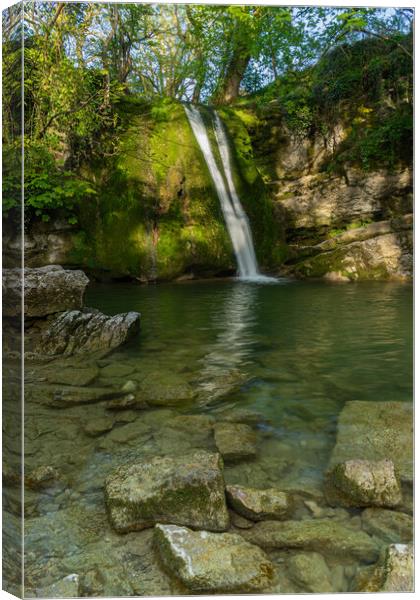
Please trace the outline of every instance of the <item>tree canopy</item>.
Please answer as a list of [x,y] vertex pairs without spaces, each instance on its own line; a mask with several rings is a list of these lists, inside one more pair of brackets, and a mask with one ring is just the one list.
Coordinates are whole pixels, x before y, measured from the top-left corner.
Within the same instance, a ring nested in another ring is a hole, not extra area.
[[[71,2],[35,2],[13,7],[3,11],[3,105],[4,141],[10,158],[15,156],[20,143],[20,89],[22,38],[24,42],[24,101],[27,184],[34,210],[41,211],[40,206],[57,201],[72,203],[78,196],[95,193],[89,184],[69,176],[87,156],[113,154],[112,141],[105,145],[99,133],[118,128],[118,116],[115,107],[119,99],[132,95],[148,100],[158,97],[168,97],[184,101],[212,104],[230,104],[240,96],[258,93],[272,85],[287,73],[302,73],[314,68],[319,60],[344,44],[367,38],[375,38],[411,57],[412,9],[292,7],[221,5],[201,5]],[[6,207],[18,201],[18,185],[8,177],[8,158],[5,165],[7,196]]]

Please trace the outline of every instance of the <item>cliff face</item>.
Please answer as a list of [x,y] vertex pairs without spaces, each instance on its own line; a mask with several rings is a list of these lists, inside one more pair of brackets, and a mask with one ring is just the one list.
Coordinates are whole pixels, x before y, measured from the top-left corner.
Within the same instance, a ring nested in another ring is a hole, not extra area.
[[[78,226],[71,226],[59,218],[47,223],[35,222],[27,229],[25,243],[26,264],[33,267],[54,263],[82,267],[100,278],[134,278],[141,281],[170,280],[180,277],[209,276],[234,273],[236,269],[235,259],[219,202],[203,157],[191,130],[182,105],[169,99],[148,104],[134,98],[120,105],[121,124],[115,144],[115,155],[102,163],[84,164],[81,175],[98,191],[96,197],[78,207]],[[235,184],[251,222],[258,261],[262,266],[271,269],[280,262],[285,253],[279,229],[273,217],[273,205],[254,162],[247,130],[235,115],[230,115],[227,126],[231,137]],[[9,237],[6,264],[19,249],[19,244]],[[209,118],[207,111],[203,109],[204,117]]]
[[407,164],[400,164],[394,168],[379,168],[367,171],[356,165],[342,164],[339,172],[329,172],[327,168],[335,156],[337,149],[346,140],[346,128],[341,123],[326,136],[301,137],[293,135],[288,129],[275,104],[263,119],[257,120],[251,134],[255,155],[276,208],[277,219],[283,229],[289,252],[282,271],[302,277],[325,277],[345,280],[372,279],[410,279],[412,275],[412,170]]

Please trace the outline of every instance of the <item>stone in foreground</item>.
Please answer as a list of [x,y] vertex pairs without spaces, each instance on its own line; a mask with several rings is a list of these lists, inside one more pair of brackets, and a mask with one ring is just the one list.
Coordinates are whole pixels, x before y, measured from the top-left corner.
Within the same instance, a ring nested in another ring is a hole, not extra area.
[[299,549],[344,557],[353,557],[367,563],[371,563],[378,559],[379,549],[375,541],[366,533],[346,526],[336,521],[322,518],[297,521],[292,520],[280,522],[276,521],[265,521],[258,523],[250,530],[244,530],[243,535],[246,539],[264,548],[273,549]]
[[405,513],[396,511],[378,508],[368,508],[362,512],[362,528],[371,535],[375,536],[390,544],[398,542],[411,542],[413,538],[413,518],[409,515]]
[[361,592],[410,592],[414,591],[414,567],[413,544],[391,544],[386,550],[385,557],[373,568],[360,571],[356,579],[356,591]]
[[110,317],[94,309],[83,309],[82,311],[76,310],[64,312],[55,319],[44,332],[36,349],[40,354],[51,355],[62,355],[69,356],[75,354],[89,354],[95,352],[110,352],[126,342],[138,333],[140,328],[140,314],[136,312],[123,313]]
[[223,463],[219,454],[198,451],[192,454],[175,457],[155,457],[149,460],[123,465],[118,468],[105,480],[105,500],[111,525],[119,532],[141,530],[159,523],[169,523],[213,531],[225,531],[229,526],[229,518],[225,498],[223,472]]
[[273,575],[273,568],[272,564],[264,552],[258,547],[247,542],[239,535],[226,533],[222,534],[210,533],[206,531],[192,531],[184,527],[157,524],[155,528],[155,540],[164,565],[192,591],[197,593],[206,592],[252,592],[265,589],[271,582]]
[[298,554],[291,557],[288,562],[288,573],[294,582],[304,589],[305,592],[316,593],[330,593],[334,591],[333,585],[331,579],[331,573],[322,555],[314,552],[312,553]]
[[375,461],[386,459],[392,459],[397,472],[403,481],[412,482],[413,478],[413,412],[411,404],[404,402],[379,402],[351,401],[346,403],[339,417],[337,438],[330,462],[330,467],[348,460],[361,459]]
[[[80,309],[83,304],[83,298],[89,280],[83,271],[77,270],[66,270],[58,265],[51,265],[38,268],[24,268],[24,317],[42,317],[67,310]],[[18,316],[21,310],[22,276],[22,269],[3,269],[3,311],[5,316]]]
[[255,457],[257,453],[256,444],[257,440],[255,432],[248,425],[239,423],[228,423],[220,422],[215,424],[214,431],[216,445],[219,451],[227,462],[234,462],[246,459],[250,459]]
[[285,493],[274,488],[262,490],[236,485],[226,486],[226,491],[228,503],[236,512],[250,520],[257,521],[270,519],[279,520],[284,520],[290,513],[292,506],[289,496]]
[[366,507],[371,506],[393,508],[402,502],[401,487],[396,475],[393,462],[389,459],[378,461],[358,460],[349,460],[335,465],[326,477],[325,493],[327,501],[334,506],[339,505],[349,507]]

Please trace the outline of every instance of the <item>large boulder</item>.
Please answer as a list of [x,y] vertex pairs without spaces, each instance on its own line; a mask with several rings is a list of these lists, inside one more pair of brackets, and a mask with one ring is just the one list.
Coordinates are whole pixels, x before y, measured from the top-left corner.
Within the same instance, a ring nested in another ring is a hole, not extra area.
[[[24,280],[24,317],[42,317],[68,310],[80,309],[83,305],[84,294],[89,280],[83,271],[77,270],[66,270],[57,264],[32,269],[27,267],[23,270]],[[10,317],[19,316],[21,312],[22,292],[22,269],[3,269],[3,314]]]
[[210,592],[255,592],[268,587],[273,577],[273,565],[263,551],[258,547],[247,542],[239,535],[226,533],[218,534],[201,531],[192,531],[184,527],[158,524],[155,528],[155,540],[162,560],[167,569],[183,582],[190,590],[197,593]]
[[169,523],[213,531],[225,531],[229,526],[229,518],[225,498],[223,472],[223,463],[219,454],[198,451],[191,454],[175,457],[154,457],[150,459],[120,466],[105,481],[105,500],[111,525],[119,532],[125,532],[144,529],[158,523]]
[[363,507],[372,506],[393,508],[402,502],[402,495],[400,483],[396,475],[393,462],[387,459],[379,461],[371,461],[356,459],[337,464],[332,469],[327,475],[326,480],[325,492],[327,500],[332,506],[339,505],[350,507]]
[[132,311],[111,316],[105,315],[99,311],[86,308],[82,310],[66,311],[53,320],[44,331],[36,347],[36,351],[40,354],[49,355],[62,355],[69,356],[75,354],[90,354],[94,352],[110,352],[129,340],[139,332],[140,326],[140,314]]
[[403,481],[412,482],[413,478],[413,411],[411,403],[401,402],[387,402],[351,401],[346,403],[339,417],[336,444],[333,450],[330,461],[330,468],[348,460],[359,459],[373,461],[392,459],[397,473]]
[[320,518],[297,521],[292,520],[286,521],[265,521],[257,523],[252,529],[245,530],[241,533],[247,540],[264,548],[273,549],[299,549],[307,551],[313,551],[345,558],[352,557],[364,562],[371,563],[377,560],[379,552],[378,544],[366,533],[352,528],[333,520]]
[[248,425],[240,423],[219,422],[215,424],[214,431],[215,441],[217,448],[225,460],[230,462],[234,462],[246,459],[256,458],[257,450],[257,438],[255,432]]
[[270,519],[282,520],[286,519],[290,512],[292,507],[291,499],[289,495],[279,490],[273,488],[262,490],[236,485],[230,485],[226,487],[226,492],[228,503],[237,513],[253,521],[258,521]]

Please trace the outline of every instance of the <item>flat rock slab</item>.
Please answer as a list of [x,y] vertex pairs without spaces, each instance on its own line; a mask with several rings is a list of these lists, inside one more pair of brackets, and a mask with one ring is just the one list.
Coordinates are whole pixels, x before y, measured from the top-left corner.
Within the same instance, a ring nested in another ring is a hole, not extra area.
[[273,575],[273,566],[266,554],[258,547],[247,542],[239,535],[226,533],[220,534],[210,533],[206,531],[192,531],[184,527],[157,524],[155,528],[155,541],[161,557],[164,564],[171,573],[180,579],[192,592],[252,592],[262,590],[270,585]]
[[42,335],[36,349],[39,354],[48,355],[59,355],[70,356],[76,354],[90,354],[96,352],[111,351],[123,344],[136,335],[140,328],[140,314],[136,312],[122,313],[111,317],[103,314],[93,309],[83,309],[82,311],[76,310],[64,312],[51,322]]
[[124,397],[123,392],[110,388],[69,386],[59,385],[37,385],[29,384],[25,386],[25,399],[45,405],[57,408],[62,408],[85,404],[92,404],[112,399],[118,397]]
[[386,459],[392,459],[396,469],[402,480],[412,482],[413,478],[413,410],[411,404],[403,402],[377,402],[351,401],[346,403],[339,417],[338,424],[337,440],[330,459],[330,467],[347,460],[360,459],[375,461]]
[[226,461],[231,462],[254,458],[257,454],[257,438],[255,432],[248,425],[239,423],[230,423],[220,422],[215,424],[214,429],[215,442],[218,449]]
[[349,507],[363,507],[372,506],[393,508],[402,503],[402,493],[400,484],[395,472],[394,464],[391,460],[371,461],[356,459],[336,464],[326,476],[325,494],[328,502],[333,506],[338,505]]
[[311,519],[298,521],[265,521],[258,523],[250,530],[244,530],[243,535],[246,539],[264,548],[273,549],[299,549],[318,552],[336,556],[356,558],[364,562],[371,563],[378,559],[379,549],[377,543],[365,532],[353,529],[331,519]]
[[289,495],[279,490],[273,488],[262,490],[236,485],[226,486],[226,492],[228,503],[236,512],[248,519],[255,521],[267,520],[268,519],[283,520],[287,518],[292,509],[292,503]]
[[371,535],[375,536],[387,543],[404,543],[411,542],[413,538],[413,518],[408,514],[392,510],[377,508],[368,508],[362,512],[362,528]]
[[225,497],[223,473],[223,463],[219,454],[202,451],[198,451],[187,455],[172,457],[155,457],[149,460],[123,465],[118,468],[105,480],[105,500],[111,525],[119,532],[125,532],[144,529],[159,523],[169,523],[213,531],[225,531],[229,526],[229,517]]
[[95,366],[61,367],[55,367],[56,366],[42,370],[42,375],[51,383],[75,386],[86,386],[91,384],[95,380],[99,373],[99,369]]
[[[83,305],[83,298],[89,280],[83,271],[77,270],[66,270],[58,265],[50,265],[45,267],[24,269],[24,316],[29,317],[42,317],[67,310],[80,309]],[[21,311],[22,289],[22,269],[3,269],[3,312],[5,316],[18,316]]]

